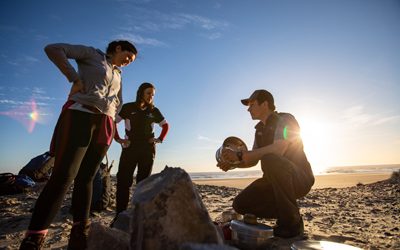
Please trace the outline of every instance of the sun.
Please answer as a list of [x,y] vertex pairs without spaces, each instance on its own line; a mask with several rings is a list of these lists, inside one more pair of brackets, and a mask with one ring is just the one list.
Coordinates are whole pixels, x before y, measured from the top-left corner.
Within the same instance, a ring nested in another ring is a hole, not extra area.
[[308,159],[312,167],[315,174],[325,173],[324,172],[330,164],[328,163],[332,162],[332,146],[333,130],[329,123],[322,122],[309,119],[303,119],[299,121],[301,129],[301,135],[303,142],[305,151]]

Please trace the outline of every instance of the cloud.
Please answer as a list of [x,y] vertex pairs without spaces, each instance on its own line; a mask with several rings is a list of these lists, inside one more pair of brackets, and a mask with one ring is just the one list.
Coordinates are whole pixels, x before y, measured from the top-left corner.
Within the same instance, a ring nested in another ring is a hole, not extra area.
[[8,110],[13,109],[17,107],[24,106],[29,106],[32,104],[32,100],[34,100],[36,107],[46,107],[51,105],[52,101],[56,100],[55,98],[47,95],[46,91],[43,90],[43,88],[37,87],[15,88],[17,87],[0,87],[0,97],[7,97],[0,99],[0,110],[5,111],[3,110]]
[[193,24],[194,26],[198,26],[202,28],[207,30],[211,30],[220,29],[228,26],[228,23],[224,21],[220,21],[212,20],[208,18],[197,15],[187,14],[178,14],[185,20],[187,20],[187,23]]
[[[153,30],[172,29],[177,30],[182,29],[189,28],[189,26],[203,30],[210,31],[221,30],[228,26],[229,26],[228,22],[224,21],[213,20],[209,18],[202,16],[192,14],[182,13],[172,14],[168,14],[156,12],[154,19],[159,21],[160,25],[153,22],[145,22],[143,27],[153,27]],[[151,26],[148,24],[151,23]]]
[[357,105],[344,110],[342,118],[344,122],[351,125],[356,127],[363,126],[380,125],[395,121],[400,119],[400,115],[394,115],[384,116],[377,114],[370,114],[365,112],[364,110],[364,106],[360,105]]
[[[11,65],[13,66],[17,66],[17,67],[22,65],[33,64],[41,61],[39,59],[32,56],[26,55],[25,55],[21,57],[17,57],[19,58],[15,60],[7,60],[6,62]],[[6,55],[2,56],[2,57],[6,59],[7,57]]]
[[[31,101],[25,101],[9,99],[0,99],[0,105],[4,104],[5,105],[15,106],[15,107],[23,105],[30,105],[31,103]],[[49,103],[45,102],[36,102],[36,105],[41,106],[49,106]],[[46,100],[51,100],[49,99],[48,99]]]
[[373,116],[368,114],[364,113],[364,107],[360,105],[358,106],[351,107],[346,110],[344,110],[343,115],[343,119],[349,123],[353,124],[354,125],[362,125],[368,123],[373,120]]
[[37,33],[34,37],[36,41],[44,41],[49,39],[49,37],[44,35],[38,34]]
[[4,104],[17,105],[26,105],[31,103],[29,102],[19,101],[7,99],[2,99],[1,101],[0,99],[0,104]]
[[374,125],[378,125],[394,121],[400,120],[400,116],[398,115],[394,116],[382,117],[373,122]]
[[221,33],[217,32],[215,33],[208,34],[204,34],[201,36],[205,37],[210,40],[214,40],[220,38],[222,36]]
[[217,144],[222,144],[223,141],[222,140],[212,139],[208,137],[200,135],[198,135],[197,138],[198,139],[196,140],[209,142]]
[[150,38],[146,38],[139,35],[135,35],[130,33],[123,33],[115,36],[115,39],[123,39],[132,41],[136,44],[147,45],[158,47],[162,47],[167,46],[165,43],[156,39]]
[[13,66],[19,66],[19,63],[15,61],[7,61],[7,63]]
[[32,89],[32,93],[35,94],[40,94],[38,95],[42,94],[45,94],[46,92],[43,88],[37,87],[33,87]]
[[34,57],[30,56],[24,56],[24,59],[26,62],[33,63],[39,62],[40,60]]
[[213,7],[213,8],[218,9],[219,9],[223,6],[221,5],[223,4],[216,2]]
[[212,40],[218,39],[223,35],[222,31],[228,27],[229,27],[229,23],[223,20],[216,20],[204,16],[188,13],[167,13],[156,10],[148,6],[144,7],[140,7],[136,5],[130,5],[128,13],[135,13],[133,14],[126,14],[122,16],[123,22],[125,25],[119,28],[122,30],[132,34],[134,32],[140,34],[138,35],[134,34],[140,39],[137,40],[145,44],[155,46],[165,46],[166,43],[153,38],[144,38],[144,33],[154,33],[169,32],[172,30],[180,31],[181,30],[190,29],[190,32],[196,33],[200,36]]

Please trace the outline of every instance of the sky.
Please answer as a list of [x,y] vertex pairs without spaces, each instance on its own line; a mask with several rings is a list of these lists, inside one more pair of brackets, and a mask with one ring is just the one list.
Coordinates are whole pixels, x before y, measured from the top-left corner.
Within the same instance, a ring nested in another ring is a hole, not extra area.
[[[32,158],[48,150],[53,130],[62,106],[66,100],[71,84],[49,60],[42,49],[48,44],[59,42],[92,46],[104,50],[110,41],[118,39],[131,40],[139,50],[137,61],[123,69],[123,97],[125,102],[134,101],[138,86],[143,82],[152,82],[156,87],[155,103],[169,122],[170,130],[164,142],[158,145],[153,173],[161,172],[165,165],[182,168],[189,172],[221,171],[216,167],[215,153],[227,136],[241,137],[251,149],[253,143],[255,122],[239,100],[249,96],[256,89],[267,89],[274,95],[277,111],[292,113],[299,121],[306,154],[315,172],[319,173],[332,166],[399,164],[400,158],[400,0],[303,0],[267,0],[263,1],[215,0],[189,1],[166,0],[160,1],[145,0],[31,1],[13,0],[0,3],[0,159],[0,171],[16,173]],[[108,151],[109,159],[114,161],[113,174],[117,171],[121,147],[115,141]],[[119,123],[119,132],[123,135],[123,124]],[[160,128],[156,126],[156,134],[160,134]]]

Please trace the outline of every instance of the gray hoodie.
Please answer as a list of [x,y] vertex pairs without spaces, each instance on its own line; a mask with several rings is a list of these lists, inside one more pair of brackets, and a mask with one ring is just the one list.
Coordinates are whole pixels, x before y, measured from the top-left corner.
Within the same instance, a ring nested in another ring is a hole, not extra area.
[[[56,44],[50,44],[45,47],[45,51],[50,60],[54,63],[67,78],[69,82],[73,82],[79,79],[84,83],[84,93],[77,93],[71,96],[70,99],[84,105],[88,105],[97,108],[100,112],[109,116],[115,120],[115,116],[122,107],[122,89],[121,72],[118,68],[113,66],[106,54],[99,50],[94,48],[81,45],[74,45],[60,43]],[[67,59],[74,59],[78,67],[78,73],[75,69]]]

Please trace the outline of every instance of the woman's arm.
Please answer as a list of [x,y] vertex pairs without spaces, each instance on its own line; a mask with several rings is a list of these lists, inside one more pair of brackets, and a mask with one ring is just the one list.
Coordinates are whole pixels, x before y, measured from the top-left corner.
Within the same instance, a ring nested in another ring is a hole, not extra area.
[[162,130],[158,138],[161,142],[164,140],[169,130],[169,123],[165,120],[158,124],[161,126]]
[[69,82],[74,82],[79,80],[79,75],[73,66],[69,63],[68,59],[83,60],[90,57],[95,53],[99,53],[93,47],[89,47],[81,45],[73,45],[62,43],[58,43],[56,44],[50,44],[46,46],[44,50],[48,57],[59,69],[67,78]]

